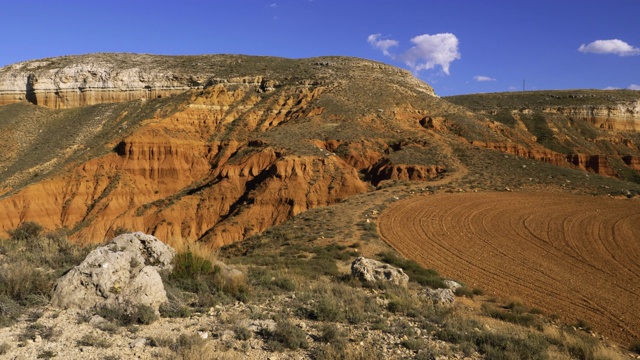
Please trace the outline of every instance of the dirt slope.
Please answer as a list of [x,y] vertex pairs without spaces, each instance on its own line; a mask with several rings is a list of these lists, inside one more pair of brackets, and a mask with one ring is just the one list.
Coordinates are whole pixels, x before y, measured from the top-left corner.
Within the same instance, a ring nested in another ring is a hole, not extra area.
[[439,272],[502,298],[511,298],[558,316],[569,324],[583,319],[598,332],[618,341],[628,342],[640,336],[640,254],[640,201],[553,193],[518,192],[514,193],[481,193],[449,194],[413,197],[393,204],[380,217],[379,228],[383,238],[403,255]]

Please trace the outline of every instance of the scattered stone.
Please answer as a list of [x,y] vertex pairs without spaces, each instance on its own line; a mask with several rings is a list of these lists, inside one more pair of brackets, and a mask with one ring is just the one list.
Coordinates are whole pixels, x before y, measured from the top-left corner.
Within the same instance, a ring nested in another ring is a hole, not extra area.
[[147,340],[144,338],[138,338],[134,340],[129,344],[129,347],[133,349],[136,348],[143,348],[146,344]]
[[351,268],[352,276],[359,278],[362,282],[386,282],[405,287],[407,286],[409,278],[407,274],[405,274],[403,270],[375,260],[362,257],[359,257],[352,262]]
[[454,292],[450,289],[426,289],[425,295],[432,300],[434,304],[444,306],[449,306],[453,305],[455,301],[455,297]]

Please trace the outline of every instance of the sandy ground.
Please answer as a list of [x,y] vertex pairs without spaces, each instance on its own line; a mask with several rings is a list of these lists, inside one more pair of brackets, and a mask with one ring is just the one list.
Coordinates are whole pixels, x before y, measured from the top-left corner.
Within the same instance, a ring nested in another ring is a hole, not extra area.
[[388,207],[379,219],[379,229],[384,239],[403,255],[427,267],[436,269],[444,276],[457,279],[473,287],[482,288],[487,294],[515,300],[557,316],[568,323],[574,323],[579,319],[586,321],[595,331],[613,340],[625,343],[640,337],[640,220],[640,201],[600,197],[529,192],[511,193],[473,193],[418,196],[400,201]]

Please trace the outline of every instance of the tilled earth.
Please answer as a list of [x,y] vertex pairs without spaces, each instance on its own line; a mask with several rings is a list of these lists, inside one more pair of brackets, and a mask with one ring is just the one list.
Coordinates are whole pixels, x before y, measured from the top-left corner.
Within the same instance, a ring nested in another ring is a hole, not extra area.
[[640,337],[640,213],[640,202],[636,199],[622,199],[554,193],[520,192],[493,193],[489,192],[417,196],[394,203],[379,218],[379,229],[384,239],[402,254],[426,267],[436,269],[444,276],[461,280],[469,286],[481,288],[489,295],[513,299],[559,317],[568,323],[585,322],[597,332],[614,340],[627,343]]

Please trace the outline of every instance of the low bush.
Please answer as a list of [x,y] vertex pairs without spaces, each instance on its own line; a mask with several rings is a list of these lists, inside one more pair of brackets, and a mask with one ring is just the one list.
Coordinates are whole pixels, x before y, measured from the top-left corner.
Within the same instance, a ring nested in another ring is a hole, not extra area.
[[103,348],[107,348],[111,347],[112,343],[105,338],[105,337],[94,334],[84,334],[77,342],[78,346],[83,346]]
[[10,344],[6,342],[4,342],[0,344],[0,355],[5,355],[11,348]]
[[238,340],[245,341],[251,339],[253,334],[247,327],[243,326],[237,326],[234,328],[235,338]]
[[149,325],[158,319],[153,308],[140,304],[135,306],[130,305],[114,306],[104,306],[100,307],[96,310],[96,314],[111,322],[121,326],[126,326],[136,324]]
[[9,235],[10,235],[12,240],[19,241],[24,241],[33,239],[37,239],[40,236],[44,229],[41,225],[35,222],[23,222],[17,228],[8,231]]
[[286,349],[296,350],[301,348],[306,350],[309,346],[309,345],[306,339],[306,333],[301,329],[288,321],[282,321],[277,323],[276,327],[273,331],[263,328],[260,332],[271,349],[275,351],[282,351]]

